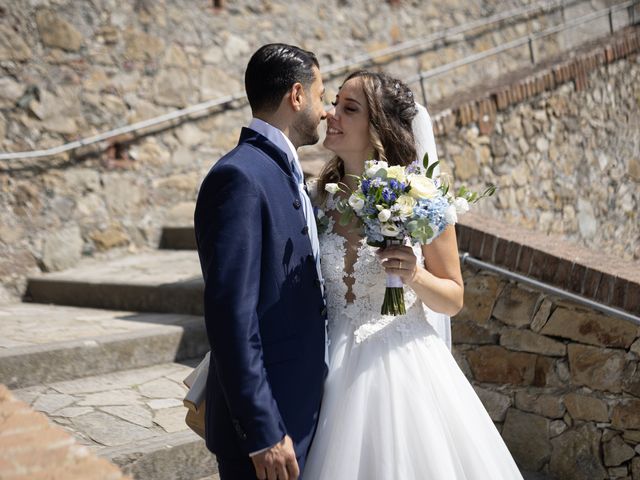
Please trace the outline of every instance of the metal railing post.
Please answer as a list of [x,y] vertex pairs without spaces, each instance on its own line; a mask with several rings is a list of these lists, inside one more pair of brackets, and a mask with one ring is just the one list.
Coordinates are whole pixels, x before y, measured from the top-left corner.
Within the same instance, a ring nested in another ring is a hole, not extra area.
[[609,20],[610,34],[612,34],[614,33],[613,14],[613,9],[611,8],[609,8],[608,15]]
[[423,101],[423,105],[426,106],[427,106],[427,101],[426,90],[424,84],[424,79],[421,73],[419,71],[420,79],[420,85]]
[[534,66],[536,62],[535,59],[534,45],[533,43],[534,39],[532,35],[530,35],[528,40],[528,44],[531,62]]

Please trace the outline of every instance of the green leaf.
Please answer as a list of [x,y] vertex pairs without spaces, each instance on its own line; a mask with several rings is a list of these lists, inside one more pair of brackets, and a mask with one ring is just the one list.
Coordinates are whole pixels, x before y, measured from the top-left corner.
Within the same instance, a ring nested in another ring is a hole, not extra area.
[[[425,152],[424,156],[423,157],[423,165],[426,171],[428,172],[429,170],[429,157],[428,152]],[[428,173],[427,176],[429,176]],[[438,163],[437,161],[436,164]],[[431,178],[430,176],[429,178]]]
[[496,185],[492,184],[490,184],[485,190],[482,194],[481,197],[488,197],[494,195],[497,189]]
[[419,223],[415,220],[408,222],[406,226],[408,231],[411,232],[413,232],[419,228],[418,224]]
[[437,166],[438,164],[439,166],[439,161],[437,161],[432,164],[432,165],[428,167],[426,173],[426,177],[430,178],[430,180],[433,176],[434,171]]

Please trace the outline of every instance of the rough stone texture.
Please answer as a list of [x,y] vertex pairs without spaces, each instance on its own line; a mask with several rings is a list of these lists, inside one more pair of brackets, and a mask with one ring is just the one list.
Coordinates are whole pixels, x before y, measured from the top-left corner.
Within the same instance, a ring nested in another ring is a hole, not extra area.
[[603,480],[609,477],[603,466],[599,451],[601,433],[593,424],[586,424],[579,427],[571,429],[551,440],[552,450],[549,468],[551,474],[558,478],[569,480],[580,480],[584,479],[595,480]]
[[[482,173],[476,181],[478,189],[489,181],[499,186],[498,192],[491,200],[478,205],[478,210],[489,216],[518,224],[528,229],[557,234],[573,242],[629,260],[640,259],[640,222],[638,218],[638,152],[640,148],[638,98],[640,94],[640,69],[635,56],[612,67],[604,66],[587,76],[586,88],[578,89],[568,84],[497,112],[493,130],[488,136],[476,135],[477,123],[454,129],[438,139],[442,154],[441,161],[451,167],[455,179],[461,174],[455,161],[458,154],[470,147],[477,152],[486,142],[492,147],[488,161],[477,159],[476,164]],[[623,76],[611,77],[614,72],[625,72]],[[475,179],[469,179],[467,184],[473,184]]]
[[515,409],[509,409],[506,418],[502,432],[503,438],[514,458],[520,467],[526,470],[536,471],[540,470],[549,459],[551,452],[551,446],[549,442],[549,420],[543,417],[536,415],[527,413],[523,413]]
[[530,385],[534,380],[536,360],[536,356],[528,353],[512,352],[501,347],[495,346],[484,346],[468,352],[466,355],[471,369],[476,380],[482,382],[488,382],[501,384],[522,385]]
[[628,348],[639,335],[639,328],[630,322],[600,314],[596,312],[584,310],[575,310],[558,306],[540,333],[544,335],[557,336],[592,345],[619,348]]
[[492,332],[488,329],[481,326],[473,322],[461,320],[457,318],[452,323],[452,342],[456,344],[472,344],[476,345],[489,344],[496,344],[498,340],[498,334]]
[[[255,2],[240,0],[220,10],[210,9],[210,2],[197,4],[115,0],[108,5],[72,0],[65,2],[31,2],[20,0],[7,3],[2,17],[12,21],[0,25],[0,128],[0,150],[4,152],[46,148],[161,114],[182,106],[241,91],[244,67],[255,45],[279,39],[277,32],[288,31],[288,41],[317,52],[322,66],[381,49],[488,16],[496,9],[530,5],[525,0],[453,2],[438,0],[426,6],[417,2],[383,2],[379,4],[357,0],[332,5],[314,0],[292,10],[284,0],[275,0],[256,6]],[[0,258],[18,258],[19,252],[28,250],[33,258],[42,259],[43,240],[63,225],[80,227],[83,253],[89,255],[106,248],[121,248],[125,243],[136,248],[155,246],[167,212],[179,202],[193,202],[198,183],[212,163],[236,143],[240,127],[251,116],[247,107],[215,113],[127,143],[119,143],[86,158],[62,155],[44,162],[19,161],[0,171],[0,204],[9,206],[0,219],[0,224],[31,232],[14,242],[0,244]],[[380,67],[402,78],[510,40],[557,23],[557,12],[546,12],[515,24],[494,25],[462,41],[419,51],[416,55],[385,58]],[[445,169],[462,170],[458,176],[473,175],[469,182],[503,170],[498,153],[513,161],[513,138],[503,142],[500,126],[489,137],[485,130],[461,129],[463,142],[442,140],[439,146]],[[518,50],[472,71],[468,66],[424,83],[430,105],[479,82],[489,81],[530,63],[526,50]],[[526,139],[529,157],[540,150],[540,163],[557,161],[558,145],[584,141],[561,129],[555,141],[550,132],[564,121],[535,107],[531,129],[525,120],[528,110],[514,112],[511,133],[534,133]],[[531,165],[516,171],[502,191],[525,209],[522,190],[530,187],[525,175],[552,170]],[[551,55],[602,33],[596,30],[537,41],[537,46]],[[16,195],[18,178],[28,179],[35,187],[40,208],[24,209]],[[100,181],[89,196],[75,181],[59,177],[79,169],[95,171]],[[24,292],[24,262],[14,276],[2,276],[3,287],[18,297]],[[155,181],[182,174],[195,177],[183,188],[155,188]],[[302,152],[302,159],[319,166],[328,156],[320,147]],[[345,74],[326,75],[327,99],[332,99]],[[119,241],[103,241],[95,233],[120,224]],[[588,110],[609,108],[605,78],[599,80],[598,91],[606,106],[595,102]],[[635,73],[618,70],[610,73],[625,84],[633,85]],[[634,211],[626,186],[620,192],[625,213]],[[549,100],[549,110],[563,98],[575,92],[562,92]],[[599,220],[601,202],[590,201]],[[583,113],[571,111],[572,119]],[[411,85],[419,96],[418,84]],[[180,223],[192,221],[187,215]],[[528,198],[547,198],[539,194]]]
[[607,405],[604,401],[597,398],[585,395],[571,393],[565,397],[564,402],[569,413],[573,419],[600,422],[609,422],[609,417]]
[[616,436],[610,441],[604,444],[603,452],[604,454],[604,465],[609,467],[618,466],[634,457],[635,453],[634,449],[625,443],[620,436]]
[[497,276],[481,274],[474,275],[465,275],[465,299],[463,308],[454,319],[453,323],[459,321],[468,321],[477,323],[481,325],[486,325],[489,321],[496,297],[502,286],[500,281]]
[[502,292],[493,310],[493,316],[504,323],[514,326],[519,327],[525,326],[530,324],[539,295],[539,293],[526,290],[522,288],[518,288],[508,285]]
[[76,264],[81,257],[82,241],[80,230],[76,225],[56,232],[44,239],[42,263],[47,271],[52,271],[63,270]]
[[569,361],[572,381],[576,385],[583,385],[593,389],[614,392],[620,392],[622,387],[622,377],[625,360],[625,356],[623,351],[610,349],[603,349],[575,344],[570,344],[568,350]]
[[501,422],[505,420],[507,411],[512,404],[511,398],[506,395],[476,386],[474,388],[477,394],[491,418],[495,422]]
[[631,466],[632,476],[632,480],[640,480],[640,455],[632,460]]
[[612,425],[614,428],[627,429],[633,429],[637,430],[640,429],[640,399],[627,399],[620,402],[614,406],[612,414]]
[[43,414],[32,410],[29,406],[15,398],[4,385],[0,384],[0,478],[23,479],[45,479],[63,478],[69,480],[126,480],[130,477],[124,477],[118,468],[104,459],[99,459],[85,447],[80,444],[61,428],[51,424]]
[[538,353],[543,355],[556,356],[564,356],[566,353],[566,344],[549,338],[543,335],[540,335],[529,330],[509,329],[501,334],[500,339],[500,345],[512,350],[524,351],[534,353]]
[[515,398],[515,407],[524,411],[538,414],[548,418],[562,418],[566,411],[561,397],[550,395],[530,393],[526,391],[517,391]]
[[549,298],[544,298],[535,314],[530,326],[533,331],[538,332],[543,328],[550,317],[551,311],[553,307],[553,302],[548,299]]
[[83,36],[74,26],[50,10],[43,9],[36,12],[36,21],[42,42],[45,46],[58,48],[70,51],[76,51],[80,49],[83,41]]

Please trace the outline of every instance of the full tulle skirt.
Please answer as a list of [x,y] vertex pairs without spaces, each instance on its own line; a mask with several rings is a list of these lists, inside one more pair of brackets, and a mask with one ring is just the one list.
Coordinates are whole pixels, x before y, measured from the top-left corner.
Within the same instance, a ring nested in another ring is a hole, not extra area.
[[347,318],[338,318],[332,322],[330,367],[317,432],[309,454],[303,476],[304,480],[503,480],[523,479],[497,430],[474,390],[458,366],[446,345],[426,321],[423,328],[406,331],[384,331],[396,328],[393,323],[360,343],[354,335],[354,328]]

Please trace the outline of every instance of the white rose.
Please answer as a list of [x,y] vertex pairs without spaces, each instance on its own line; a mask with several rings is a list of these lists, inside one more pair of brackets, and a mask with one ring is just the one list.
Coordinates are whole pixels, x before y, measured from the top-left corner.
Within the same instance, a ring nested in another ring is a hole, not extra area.
[[449,224],[455,224],[457,221],[457,216],[456,209],[454,205],[450,205],[444,212],[445,216],[445,221]]
[[325,191],[327,191],[329,193],[334,194],[338,192],[339,191],[339,187],[337,183],[327,183],[325,186]]
[[353,194],[349,197],[348,202],[352,209],[357,212],[361,211],[363,208],[365,203],[363,199],[359,196],[355,194]]
[[388,209],[384,209],[380,211],[378,215],[378,218],[380,222],[387,222],[391,216],[391,211]]
[[413,212],[413,209],[416,204],[416,200],[408,195],[402,195],[398,197],[395,205],[397,205],[400,216],[406,218],[411,216]]
[[461,197],[459,197],[454,200],[454,204],[457,214],[461,215],[469,211],[469,206],[468,202],[465,198]]
[[322,219],[325,215],[323,210],[321,209],[317,209],[317,211],[316,215],[317,219]]
[[424,176],[418,175],[409,175],[408,180],[410,184],[411,188],[409,192],[409,195],[416,199],[433,198],[438,195],[438,190],[434,182],[430,179]]
[[392,166],[387,169],[387,178],[394,179],[404,183],[406,179],[405,175],[405,171],[404,167],[400,166]]
[[381,233],[383,236],[390,237],[396,237],[400,232],[398,228],[393,224],[382,224],[381,227]]
[[385,171],[388,167],[388,162],[375,160],[365,161],[365,176],[369,178],[373,178],[380,169],[385,169]]

